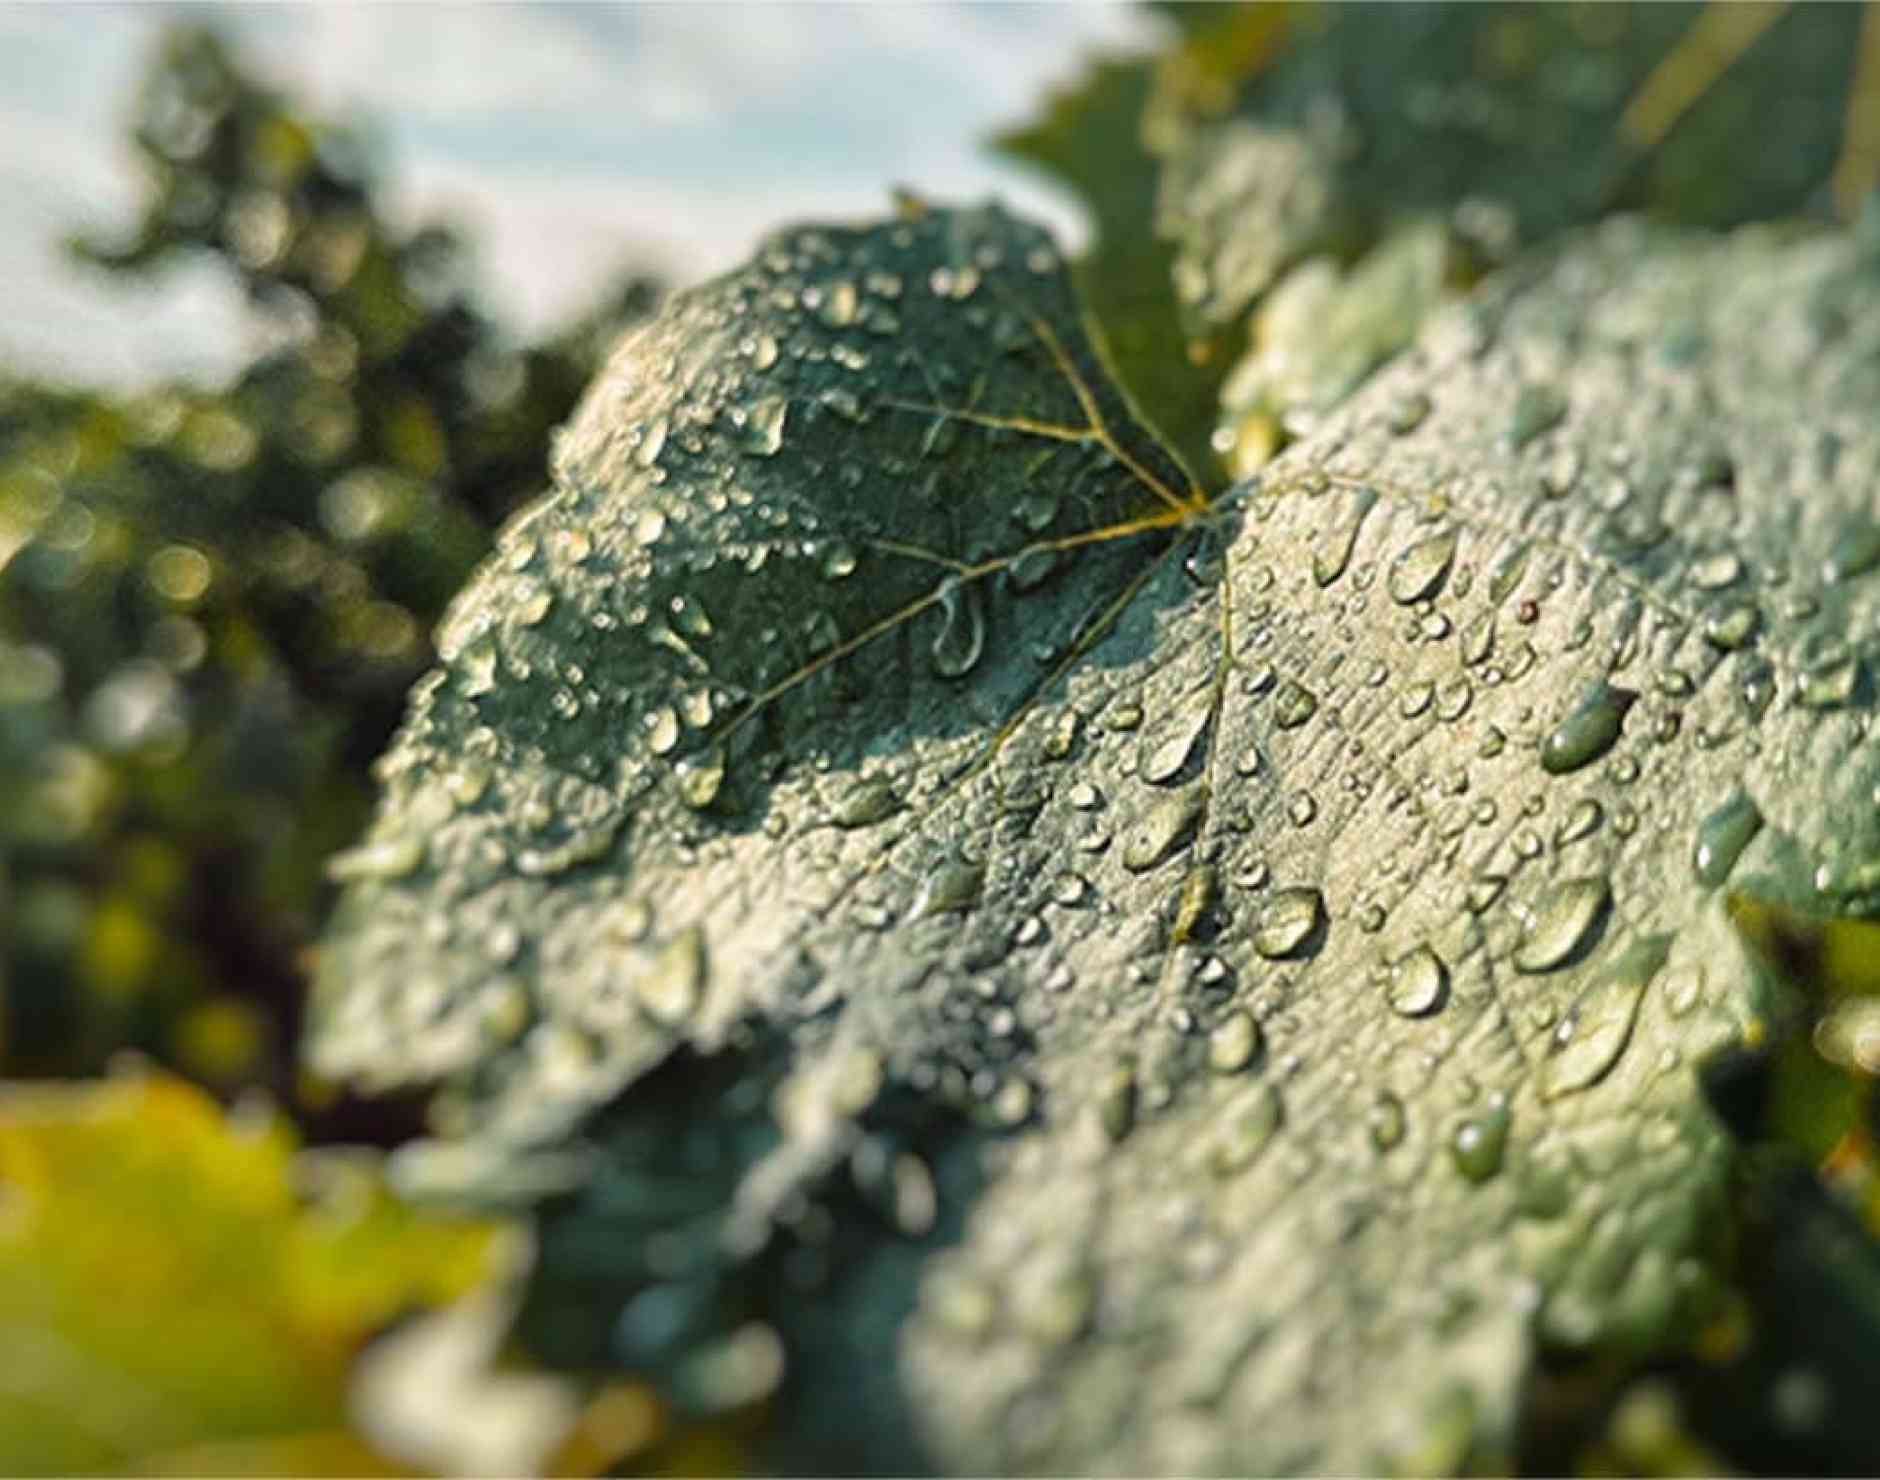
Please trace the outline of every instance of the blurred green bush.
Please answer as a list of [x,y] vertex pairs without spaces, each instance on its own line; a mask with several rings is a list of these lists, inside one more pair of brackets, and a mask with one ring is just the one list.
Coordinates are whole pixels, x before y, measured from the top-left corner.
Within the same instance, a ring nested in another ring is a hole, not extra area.
[[[660,288],[648,275],[627,275],[581,320],[544,342],[515,346],[469,301],[464,240],[441,224],[403,232],[386,221],[370,156],[357,131],[305,118],[293,101],[253,81],[211,30],[189,25],[166,33],[137,98],[132,136],[150,181],[136,228],[121,241],[77,240],[79,256],[114,274],[151,274],[185,254],[208,254],[237,276],[266,327],[269,347],[225,388],[165,384],[125,398],[0,376],[0,1078],[95,1073],[115,1051],[135,1047],[222,1091],[258,1084],[292,1097],[300,956],[321,906],[323,858],[358,832],[367,812],[369,760],[383,748],[411,682],[430,660],[430,629],[505,514],[542,479],[549,438],[619,330],[652,309]],[[319,1088],[300,1085],[303,1109],[319,1110]]]

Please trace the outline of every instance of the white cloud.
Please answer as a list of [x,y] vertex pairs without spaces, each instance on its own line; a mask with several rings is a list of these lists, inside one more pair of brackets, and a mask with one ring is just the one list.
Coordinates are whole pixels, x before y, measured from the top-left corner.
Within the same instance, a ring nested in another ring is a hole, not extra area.
[[[687,279],[732,265],[765,230],[789,220],[877,215],[890,185],[904,183],[945,199],[998,194],[1076,238],[1081,216],[1064,195],[980,148],[984,135],[1027,117],[1050,85],[1073,76],[1088,49],[1140,46],[1160,29],[1140,8],[1115,4],[1037,5],[381,5],[227,8],[207,11],[262,75],[328,117],[369,109],[386,144],[385,173],[406,219],[447,209],[477,238],[494,307],[527,333],[584,306],[619,266],[649,256]],[[0,357],[117,377],[227,362],[238,349],[240,314],[196,281],[176,308],[109,292],[59,266],[46,244],[76,221],[121,218],[135,198],[119,137],[139,64],[175,6],[19,13],[0,4],[0,54],[25,64],[0,68],[0,125],[10,137],[0,181],[17,207],[0,214]],[[45,85],[61,72],[79,85]]]

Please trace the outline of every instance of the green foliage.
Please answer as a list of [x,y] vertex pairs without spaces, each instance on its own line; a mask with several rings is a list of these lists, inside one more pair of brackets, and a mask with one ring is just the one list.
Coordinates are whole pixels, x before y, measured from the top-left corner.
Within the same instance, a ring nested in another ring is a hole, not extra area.
[[209,252],[241,278],[279,344],[220,391],[165,385],[123,400],[9,381],[0,391],[0,833],[12,919],[0,971],[0,1070],[12,1074],[93,1072],[115,1048],[137,1045],[223,1087],[259,1080],[290,1091],[299,989],[297,963],[322,900],[321,860],[359,826],[368,795],[367,764],[393,726],[405,689],[430,659],[429,627],[488,542],[490,527],[540,481],[550,428],[570,409],[608,331],[648,310],[654,285],[640,278],[558,340],[514,349],[463,296],[460,243],[438,226],[402,234],[384,222],[358,141],[310,120],[242,74],[209,31],[170,32],[143,90],[135,134],[153,189],[131,238],[82,250],[115,272],[152,272],[182,252]]
[[8,1088],[0,1099],[0,1466],[10,1473],[398,1473],[351,1432],[345,1418],[349,1369],[367,1338],[397,1317],[458,1297],[494,1272],[491,1228],[414,1211],[388,1196],[373,1167],[357,1158],[293,1159],[293,1135],[280,1119],[228,1121],[202,1091],[155,1073],[91,1086]]

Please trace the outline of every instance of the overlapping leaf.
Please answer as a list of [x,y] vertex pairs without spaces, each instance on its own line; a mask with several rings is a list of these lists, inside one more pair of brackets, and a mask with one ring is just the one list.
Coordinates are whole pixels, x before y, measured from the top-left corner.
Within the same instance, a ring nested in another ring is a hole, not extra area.
[[998,212],[926,211],[877,227],[778,236],[748,268],[690,293],[621,349],[564,440],[553,492],[515,524],[455,608],[383,776],[380,821],[337,869],[349,882],[316,997],[322,1068],[384,1082],[443,1079],[438,1141],[405,1154],[407,1176],[459,1194],[542,1200],[545,1254],[526,1329],[560,1361],[656,1369],[680,1402],[715,1410],[774,1397],[779,1464],[1139,1471],[1436,1468],[1507,1458],[1524,1371],[1541,1348],[1650,1350],[1708,1307],[1731,1151],[1696,1087],[1694,1063],[1760,1023],[1760,977],[1726,920],[1725,885],[1841,909],[1869,906],[1880,843],[1872,721],[1880,279],[1852,241],[1681,237],[1617,225],[1493,282],[1262,477],[1205,510],[1102,384],[1050,244]]

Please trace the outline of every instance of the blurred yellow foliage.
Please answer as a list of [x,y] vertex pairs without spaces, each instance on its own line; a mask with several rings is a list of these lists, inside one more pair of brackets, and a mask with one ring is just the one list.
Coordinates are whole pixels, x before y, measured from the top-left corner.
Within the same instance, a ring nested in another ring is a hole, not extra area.
[[0,1472],[395,1473],[347,1428],[346,1397],[350,1362],[371,1336],[403,1312],[452,1300],[486,1278],[502,1244],[493,1226],[420,1214],[387,1192],[372,1157],[297,1152],[292,1130],[273,1113],[225,1115],[209,1097],[180,1079],[155,1073],[102,1082],[0,1087]]

